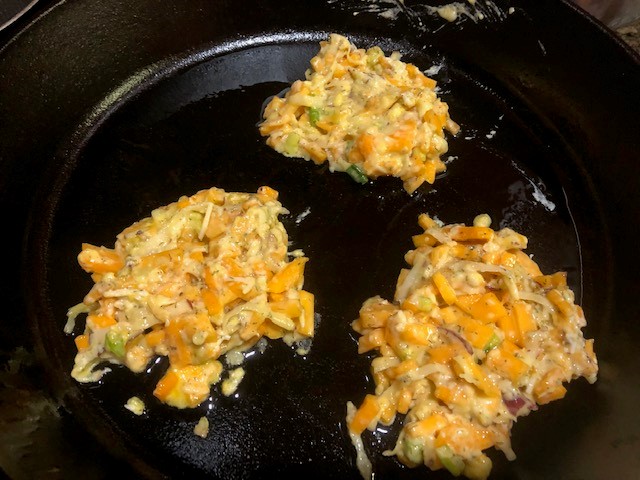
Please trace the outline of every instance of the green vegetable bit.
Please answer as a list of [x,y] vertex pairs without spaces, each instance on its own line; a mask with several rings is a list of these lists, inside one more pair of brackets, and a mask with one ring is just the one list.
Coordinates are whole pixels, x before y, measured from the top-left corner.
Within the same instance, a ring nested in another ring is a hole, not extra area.
[[320,117],[321,113],[319,109],[312,107],[311,106],[308,110],[308,114],[309,120],[312,126],[315,126],[317,121],[321,118]]
[[407,360],[412,358],[413,354],[414,354],[413,349],[406,345],[402,345],[398,352],[399,357],[402,361]]
[[429,298],[424,296],[420,296],[418,299],[418,308],[422,311],[427,312],[431,311],[433,307],[433,303]]
[[488,341],[487,343],[484,347],[484,351],[488,353],[491,350],[497,347],[501,343],[501,339],[494,333]]
[[412,463],[418,465],[423,463],[423,444],[419,440],[413,439],[405,438],[403,444],[403,452],[406,458]]
[[125,341],[122,335],[115,331],[111,330],[106,334],[105,343],[106,349],[111,352],[118,357],[125,357]]
[[300,136],[296,133],[291,133],[286,137],[284,148],[284,152],[289,155],[295,155],[298,149],[298,145],[300,140]]
[[442,464],[452,475],[457,476],[461,475],[464,470],[465,466],[464,459],[460,456],[455,454],[451,448],[447,445],[440,446],[436,450],[436,454],[438,458]]
[[369,67],[372,68],[377,64],[380,58],[384,56],[384,53],[380,47],[375,46],[367,50],[367,62]]
[[368,182],[368,178],[359,166],[355,165],[351,165],[350,167],[346,169],[346,173],[350,175],[352,179],[358,183],[362,184],[366,184]]
[[204,218],[204,214],[200,212],[190,212],[188,218],[190,227],[195,230],[198,231],[201,229],[203,220]]

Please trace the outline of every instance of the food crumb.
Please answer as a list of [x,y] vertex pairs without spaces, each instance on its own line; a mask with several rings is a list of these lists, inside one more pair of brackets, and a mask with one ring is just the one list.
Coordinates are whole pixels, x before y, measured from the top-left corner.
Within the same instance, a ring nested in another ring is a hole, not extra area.
[[227,379],[223,381],[222,386],[222,392],[225,396],[229,396],[236,392],[238,386],[245,374],[245,370],[241,367],[231,370]]
[[456,20],[458,16],[458,12],[457,8],[453,5],[447,5],[437,9],[437,13],[444,19],[450,22],[452,22]]
[[145,410],[145,404],[141,399],[136,396],[129,398],[124,407],[136,415],[142,415]]
[[492,221],[491,217],[487,214],[479,214],[474,218],[473,222],[473,226],[476,227],[490,227]]
[[196,425],[193,430],[194,434],[200,436],[201,438],[205,438],[208,436],[209,430],[209,423],[208,419],[204,416],[202,417],[201,417]]
[[229,366],[237,366],[243,363],[245,358],[243,352],[239,350],[236,349],[229,352],[226,356],[226,361]]

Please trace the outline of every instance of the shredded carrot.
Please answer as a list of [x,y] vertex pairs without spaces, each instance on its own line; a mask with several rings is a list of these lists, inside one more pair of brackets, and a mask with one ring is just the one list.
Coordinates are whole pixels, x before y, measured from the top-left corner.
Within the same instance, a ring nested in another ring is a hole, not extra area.
[[466,313],[473,316],[471,308],[474,304],[482,298],[482,294],[469,294],[467,295],[461,295],[457,296],[456,305]]
[[537,382],[533,389],[533,393],[537,403],[542,405],[564,397],[566,393],[566,389],[562,384],[562,380],[563,380],[561,372],[559,368],[555,368],[549,372]]
[[469,307],[470,312],[473,317],[486,323],[495,322],[500,318],[507,315],[507,311],[500,301],[493,292],[488,292],[484,294],[475,302]]
[[285,332],[282,328],[274,324],[270,320],[266,320],[259,326],[258,330],[262,336],[264,335],[271,339],[278,339],[283,337]]
[[102,247],[98,247],[87,243],[83,243],[81,252],[78,256],[78,262],[83,269],[89,273],[96,273],[100,274],[109,273],[115,273],[124,267],[124,260],[115,250]]
[[383,328],[371,329],[367,334],[360,337],[358,341],[358,353],[364,353],[368,351],[372,350],[381,346],[386,342],[385,337],[385,333]]
[[165,401],[171,392],[177,385],[179,381],[178,375],[174,371],[169,370],[160,380],[157,384],[154,390],[153,394],[161,401]]
[[192,356],[191,350],[185,341],[182,335],[182,331],[186,322],[179,320],[175,320],[168,323],[165,327],[165,336],[169,349],[169,356],[171,364],[179,368],[184,367],[191,364]]
[[482,322],[466,316],[461,316],[458,321],[462,328],[465,337],[473,347],[480,349],[484,348],[495,334],[495,329],[488,325]]
[[301,315],[302,311],[302,307],[299,300],[289,299],[276,302],[271,302],[270,305],[272,309],[276,312],[282,313],[292,318],[297,318]]
[[201,293],[202,299],[206,307],[209,314],[213,316],[221,314],[223,312],[224,306],[221,301],[219,297],[211,290],[207,288],[202,290]]
[[494,232],[491,228],[486,227],[464,226],[454,226],[451,231],[451,239],[458,241],[469,241],[486,242],[492,239]]
[[397,365],[386,370],[386,374],[390,379],[394,379],[402,376],[409,372],[416,369],[419,366],[415,360],[409,359],[411,360],[406,360]]
[[418,216],[418,223],[421,228],[426,231],[430,228],[436,227],[437,225],[435,221],[428,215],[423,213]]
[[447,280],[442,273],[436,272],[433,276],[433,281],[438,290],[447,304],[452,305],[456,303],[457,296],[455,292]]
[[435,413],[422,420],[412,423],[407,426],[407,433],[409,436],[414,438],[419,437],[429,437],[434,435],[439,430],[445,427],[448,423],[446,419],[442,414]]
[[89,335],[81,334],[74,338],[74,341],[76,345],[78,351],[81,352],[88,349],[90,345],[89,339]]
[[98,329],[107,328],[111,326],[116,325],[116,320],[112,316],[106,315],[95,314],[93,315],[87,315],[87,323],[93,326],[93,330]]
[[566,272],[557,272],[551,275],[543,275],[535,277],[534,276],[534,280],[544,288],[548,289],[555,288],[562,288],[567,286],[567,276]]
[[513,314],[521,335],[525,335],[530,332],[537,330],[537,325],[535,320],[533,316],[530,312],[525,301],[516,301],[513,305]]
[[406,342],[418,345],[430,345],[430,339],[435,333],[436,328],[432,325],[428,324],[407,324],[401,334],[401,339]]
[[155,347],[159,345],[163,342],[165,337],[165,333],[163,329],[158,329],[150,332],[145,335],[147,345],[151,347]]
[[289,263],[281,270],[273,276],[267,285],[268,291],[276,293],[281,293],[291,288],[296,284],[300,282],[302,278],[304,270],[304,266],[308,259],[304,257],[300,257],[295,259]]
[[380,411],[380,406],[377,397],[373,395],[367,394],[364,399],[361,405],[356,411],[351,421],[348,426],[350,432],[359,435],[376,419]]
[[433,363],[444,364],[450,361],[455,357],[463,353],[465,348],[460,344],[456,343],[452,343],[432,348],[428,350],[428,352],[430,359]]
[[258,189],[257,194],[260,196],[264,196],[272,200],[277,200],[279,195],[277,191],[274,189],[268,186],[262,186]]
[[479,388],[487,395],[496,397],[500,396],[500,391],[487,376],[483,370],[473,360],[471,356],[467,354],[468,355],[460,355],[454,358],[453,368],[457,375],[462,379],[477,386]]
[[436,244],[437,240],[431,235],[427,233],[424,233],[419,235],[415,235],[411,238],[415,247],[432,246]]
[[558,309],[565,317],[570,317],[574,312],[574,306],[564,299],[562,295],[557,289],[553,289],[547,293],[547,297]]
[[515,344],[519,346],[524,346],[524,341],[517,320],[513,315],[505,315],[498,318],[496,322],[497,326],[504,332],[506,338]]
[[381,301],[370,304],[365,304],[360,311],[360,320],[363,328],[377,328],[385,326],[387,321],[391,315],[397,312],[397,307],[385,301]]
[[517,382],[528,369],[528,365],[514,355],[501,348],[497,348],[490,351],[486,360],[488,366],[502,374],[513,382]]
[[518,250],[513,253],[516,255],[518,264],[520,264],[527,272],[530,276],[535,277],[541,276],[542,274],[537,264],[528,256],[523,252]]

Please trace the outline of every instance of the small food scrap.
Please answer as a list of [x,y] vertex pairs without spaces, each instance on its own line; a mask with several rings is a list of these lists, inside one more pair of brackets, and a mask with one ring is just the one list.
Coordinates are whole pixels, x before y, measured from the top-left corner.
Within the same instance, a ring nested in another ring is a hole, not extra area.
[[438,14],[444,19],[450,22],[455,21],[458,17],[458,5],[449,4],[444,6],[437,9]]
[[145,405],[143,401],[138,397],[134,396],[129,398],[125,405],[126,409],[139,416],[143,414],[145,410]]
[[267,144],[286,156],[303,158],[321,164],[328,160],[330,171],[347,172],[357,183],[365,183],[370,179],[389,175],[401,178],[408,193],[412,193],[424,182],[433,184],[436,174],[447,169],[439,157],[449,149],[443,130],[456,134],[460,127],[449,118],[448,105],[438,98],[435,91],[436,82],[423,74],[416,66],[401,62],[397,51],[386,57],[380,48],[358,49],[346,38],[337,34],[331,34],[328,41],[320,42],[320,52],[311,61],[311,67],[306,73],[306,80],[296,80],[283,98],[274,97],[266,107],[259,133],[268,137]]
[[207,438],[209,431],[209,423],[208,419],[204,416],[200,418],[193,431],[195,435],[197,435],[203,438]]
[[[153,391],[158,400],[178,408],[196,407],[209,396],[211,385],[218,382],[223,368],[219,358],[229,352],[236,355],[254,346],[263,338],[282,339],[290,344],[308,344],[314,333],[314,295],[302,289],[307,258],[299,255],[292,258],[288,251],[288,236],[277,215],[287,212],[277,200],[278,192],[267,186],[258,189],[257,194],[229,193],[217,188],[205,190],[153,211],[151,215],[119,233],[114,249],[84,244],[78,258],[81,267],[91,274],[95,284],[85,297],[83,303],[69,309],[66,331],[70,334],[77,315],[87,313],[84,333],[75,337],[78,352],[71,375],[79,382],[96,382],[109,369],[102,366],[106,362],[124,365],[134,372],[141,373],[155,356],[168,356],[170,366]],[[242,377],[237,370],[233,376],[236,388]]]
[[582,309],[574,303],[574,294],[567,285],[565,272],[544,275],[536,263],[522,251],[527,247],[527,237],[507,228],[495,231],[489,227],[491,220],[488,215],[479,215],[472,226],[457,224],[444,226],[423,213],[418,219],[424,233],[412,237],[415,248],[404,256],[410,267],[400,272],[393,303],[378,297],[366,300],[352,326],[359,335],[358,353],[379,352],[371,367],[376,393],[366,395],[358,409],[350,401],[347,407],[348,429],[358,455],[357,463],[364,478],[371,478],[371,468],[363,448],[361,434],[365,429],[374,430],[378,424],[391,425],[398,414],[406,415],[395,448],[385,454],[394,455],[407,466],[427,465],[431,470],[446,469],[456,476],[463,475],[472,479],[486,479],[493,465],[483,451],[493,446],[502,451],[510,461],[516,458],[510,444],[510,431],[517,418],[528,414],[542,405],[564,397],[566,389],[563,384],[579,377],[595,383],[598,369],[592,340],[585,340],[581,330],[586,324]]
[[243,378],[245,374],[245,370],[240,367],[235,369],[230,372],[228,378],[222,382],[222,386],[221,389],[224,396],[229,396],[235,393],[237,389],[239,384]]

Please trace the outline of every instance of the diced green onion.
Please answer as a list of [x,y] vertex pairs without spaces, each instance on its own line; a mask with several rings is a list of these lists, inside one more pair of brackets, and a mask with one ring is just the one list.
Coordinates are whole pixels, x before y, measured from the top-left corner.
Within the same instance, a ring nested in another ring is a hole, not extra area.
[[420,296],[418,299],[418,308],[423,311],[427,312],[431,311],[433,307],[433,303],[429,298],[424,296]]
[[191,211],[193,212],[190,212],[188,218],[190,227],[195,230],[200,230],[204,218],[204,214],[200,212],[195,211]]
[[419,465],[423,463],[423,445],[418,439],[413,439],[405,438],[403,444],[403,452],[405,456],[411,463]]
[[118,357],[125,357],[125,342],[123,336],[119,333],[115,331],[111,330],[106,334],[105,345],[106,349]]
[[320,119],[320,111],[319,109],[314,107],[310,107],[308,110],[308,114],[309,120],[312,126],[315,126],[317,121]]
[[440,446],[436,450],[436,454],[438,458],[442,464],[452,475],[457,476],[461,475],[464,470],[465,464],[463,459],[461,456],[454,454],[453,450],[447,445]]
[[494,333],[488,341],[484,347],[484,351],[488,353],[491,350],[497,347],[501,343],[501,339]]
[[402,361],[410,359],[413,355],[414,354],[413,349],[408,346],[402,346],[399,350],[398,354],[400,358]]
[[367,62],[369,66],[369,67],[373,67],[377,63],[380,58],[384,56],[384,53],[380,47],[376,46],[373,47],[367,50],[366,55],[367,53]]
[[361,168],[356,165],[351,165],[345,172],[350,175],[352,179],[358,183],[362,184],[366,184],[368,182],[368,178]]
[[300,136],[296,133],[291,133],[286,137],[284,148],[284,152],[289,155],[293,155],[297,152],[300,139]]

